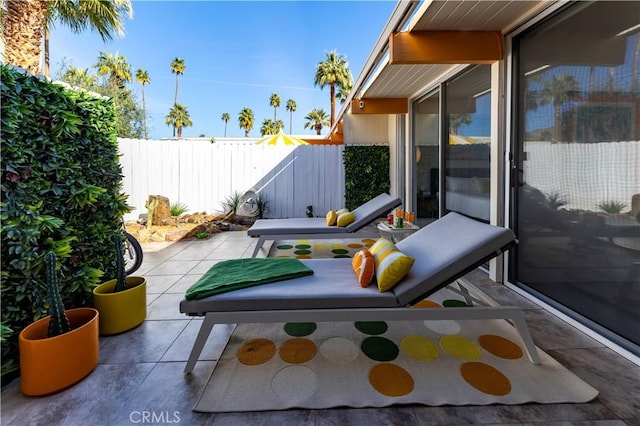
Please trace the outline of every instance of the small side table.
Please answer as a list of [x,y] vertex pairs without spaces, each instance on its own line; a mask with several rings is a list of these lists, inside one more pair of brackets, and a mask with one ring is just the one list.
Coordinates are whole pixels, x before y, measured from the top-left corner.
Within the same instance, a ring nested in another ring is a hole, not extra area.
[[394,225],[392,225],[382,222],[380,222],[377,227],[380,232],[381,236],[388,238],[395,243],[405,238],[409,235],[415,232],[420,229],[420,227],[412,223],[405,222],[403,228],[398,228]]

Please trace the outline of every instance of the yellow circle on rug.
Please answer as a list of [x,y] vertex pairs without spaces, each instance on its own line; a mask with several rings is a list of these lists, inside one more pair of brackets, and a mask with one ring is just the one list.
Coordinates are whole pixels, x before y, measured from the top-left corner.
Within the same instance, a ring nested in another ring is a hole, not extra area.
[[262,338],[256,338],[258,339],[253,339],[246,342],[239,348],[236,355],[238,360],[241,364],[252,366],[253,365],[259,365],[264,363],[271,359],[276,354],[276,345],[270,340]]
[[480,359],[481,353],[481,348],[471,341],[461,336],[455,335],[447,335],[440,338],[440,346],[453,357],[466,361],[474,361]]
[[515,343],[510,340],[500,336],[494,335],[482,335],[477,339],[481,347],[490,353],[500,358],[507,359],[520,359],[523,355],[522,349]]
[[300,364],[310,360],[317,354],[317,346],[311,340],[304,338],[295,338],[285,341],[281,346],[279,352],[280,358],[284,361],[291,364]]
[[369,381],[375,390],[384,395],[394,397],[404,396],[412,392],[414,388],[414,381],[411,375],[401,367],[393,364],[384,363],[375,365],[369,372]]
[[479,362],[468,362],[461,365],[460,371],[462,376],[466,382],[478,390],[491,395],[502,396],[509,394],[511,391],[511,385],[509,379],[503,374],[492,366]]
[[325,250],[329,248],[329,245],[324,243],[314,244],[313,248],[317,250]]
[[423,336],[413,335],[402,338],[400,345],[401,350],[413,358],[422,361],[432,361],[439,358],[439,349],[437,345]]

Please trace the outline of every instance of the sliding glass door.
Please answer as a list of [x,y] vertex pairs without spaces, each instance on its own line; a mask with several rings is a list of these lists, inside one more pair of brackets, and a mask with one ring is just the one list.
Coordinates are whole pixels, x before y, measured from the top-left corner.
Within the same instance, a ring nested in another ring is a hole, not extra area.
[[512,260],[510,279],[564,312],[611,338],[637,354],[640,341],[640,178],[640,18],[638,2],[578,2],[514,39],[517,122],[514,137],[517,175],[512,178],[515,226],[520,243]]

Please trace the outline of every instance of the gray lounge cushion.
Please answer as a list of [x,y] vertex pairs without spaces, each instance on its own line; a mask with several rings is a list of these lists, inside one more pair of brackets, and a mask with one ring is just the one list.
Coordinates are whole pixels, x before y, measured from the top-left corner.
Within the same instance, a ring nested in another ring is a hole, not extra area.
[[337,234],[352,233],[357,231],[392,209],[401,205],[401,200],[388,194],[384,193],[379,195],[353,210],[355,217],[355,221],[345,227],[327,226],[325,218],[301,218],[279,219],[258,219],[247,232],[249,236],[256,237],[267,235],[310,234]]
[[412,268],[404,279],[392,289],[398,300],[398,304],[402,306],[413,303],[450,283],[459,273],[479,264],[482,260],[491,255],[498,255],[500,250],[515,240],[515,234],[509,229],[490,225],[469,218],[454,212],[452,212],[435,221],[396,244],[397,248],[404,253],[416,259]]
[[216,312],[317,309],[397,307],[395,295],[389,292],[379,293],[376,286],[372,285],[367,288],[360,288],[351,265],[351,259],[312,259],[301,261],[314,271],[313,275],[228,292],[193,301],[183,300],[180,304],[180,312],[192,315],[202,315],[207,312]]

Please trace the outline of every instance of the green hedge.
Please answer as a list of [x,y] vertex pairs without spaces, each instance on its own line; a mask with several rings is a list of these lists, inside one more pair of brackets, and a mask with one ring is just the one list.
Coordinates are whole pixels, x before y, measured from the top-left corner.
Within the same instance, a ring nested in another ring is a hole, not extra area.
[[1,251],[2,325],[13,331],[2,343],[3,377],[17,367],[17,335],[27,324],[47,315],[48,305],[44,272],[44,254],[53,249],[59,260],[59,284],[66,309],[92,305],[91,291],[104,275],[115,277],[116,254],[112,243],[114,234],[121,231],[121,218],[128,208],[122,190],[122,174],[118,159],[114,105],[110,100],[67,89],[8,67],[1,66],[1,146],[2,200],[0,204],[1,236]]
[[343,152],[343,157],[345,173],[345,207],[351,210],[368,201],[383,192],[389,193],[390,187],[389,162],[389,146],[355,145],[350,146],[345,146]]

